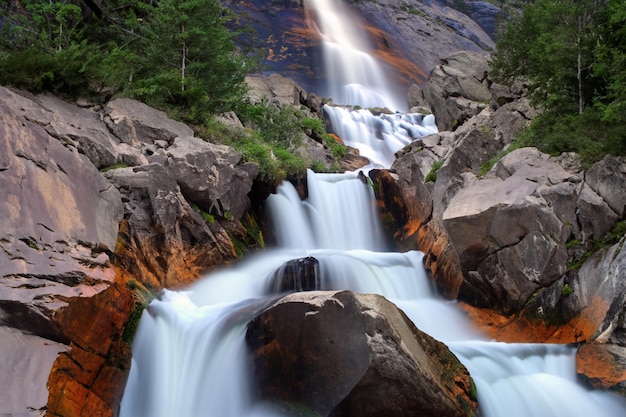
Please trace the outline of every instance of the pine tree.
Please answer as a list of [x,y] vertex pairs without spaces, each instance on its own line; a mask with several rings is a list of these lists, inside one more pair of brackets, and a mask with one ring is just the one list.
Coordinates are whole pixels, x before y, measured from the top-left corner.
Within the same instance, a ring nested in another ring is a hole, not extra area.
[[160,0],[144,25],[140,62],[142,67],[138,75],[139,79],[134,88],[134,93],[152,104],[164,106],[177,105],[187,109],[192,120],[202,112],[227,109],[235,102],[240,101],[245,90],[243,81],[246,71],[245,60],[239,55],[233,40],[234,34],[227,29],[225,25],[230,16],[217,0]]

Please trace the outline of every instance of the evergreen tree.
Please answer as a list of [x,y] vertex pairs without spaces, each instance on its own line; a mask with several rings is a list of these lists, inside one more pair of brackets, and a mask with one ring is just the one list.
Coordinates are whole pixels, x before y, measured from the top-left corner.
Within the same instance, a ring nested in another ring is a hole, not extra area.
[[133,94],[157,106],[178,106],[188,110],[188,118],[192,121],[203,112],[230,109],[236,103],[242,100],[244,92],[244,79],[247,69],[245,60],[238,52],[233,40],[235,34],[229,31],[225,25],[230,16],[217,0],[160,0],[145,23],[142,34],[139,81],[135,82],[132,90]]
[[493,56],[492,66],[496,76],[509,80],[517,78],[526,80],[530,82],[532,98],[536,104],[548,110],[569,113],[573,111],[583,113],[587,105],[592,103],[596,85],[593,68],[596,58],[596,48],[600,31],[599,27],[605,6],[605,0],[538,0],[523,7],[522,13],[513,17],[498,41],[496,51]]
[[596,103],[602,112],[604,121],[623,124],[626,120],[626,3],[622,0],[610,0],[607,9],[607,17],[598,46],[597,63],[594,69],[597,77],[603,80],[606,85],[604,90],[605,96],[597,98]]
[[537,0],[524,6],[521,13],[513,16],[497,41],[496,50],[492,57],[492,69],[494,76],[502,81],[522,80],[528,83],[531,100],[542,112],[524,137],[524,144],[536,146],[545,152],[556,154],[567,151],[576,151],[585,162],[592,162],[601,158],[607,153],[623,155],[626,151],[626,132],[622,127],[626,117],[626,3],[622,0]]

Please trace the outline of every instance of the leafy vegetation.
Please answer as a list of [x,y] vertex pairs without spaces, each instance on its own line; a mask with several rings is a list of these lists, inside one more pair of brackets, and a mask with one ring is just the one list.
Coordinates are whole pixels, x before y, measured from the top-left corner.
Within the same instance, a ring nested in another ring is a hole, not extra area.
[[[36,93],[47,91],[70,98],[85,96],[105,100],[118,96],[132,97],[167,112],[169,116],[192,125],[198,136],[212,141],[231,145],[243,153],[245,158],[260,165],[262,175],[269,181],[279,181],[288,176],[302,175],[310,163],[295,154],[294,150],[302,143],[305,132],[323,143],[324,127],[321,120],[310,117],[295,107],[278,107],[265,102],[250,104],[246,97],[247,87],[243,77],[255,68],[256,63],[249,58],[247,52],[236,49],[234,39],[239,33],[228,28],[235,16],[217,0],[115,0],[101,3],[101,9],[87,10],[79,0],[52,1],[12,0],[0,8],[0,84],[10,85]],[[215,113],[233,110],[248,128],[242,132],[227,128],[215,121]],[[341,155],[340,145],[332,146],[334,154]]]
[[524,139],[527,145],[535,146],[543,151],[553,154],[569,151],[577,152],[584,162],[591,163],[608,154],[622,155],[626,153],[626,131],[622,128],[626,115],[626,3],[620,0],[537,0],[522,6],[522,13],[512,15],[497,42],[497,49],[492,58],[492,71],[498,80],[508,82],[519,80],[528,83],[531,100],[543,113],[534,120]]
[[431,182],[436,182],[437,178],[437,172],[443,165],[445,161],[443,160],[436,160],[438,161],[434,161],[429,172],[424,179],[424,183]]
[[238,52],[233,40],[234,35],[225,25],[232,16],[215,0],[161,0],[153,2],[144,2],[137,0],[117,0],[108,2],[100,17],[93,16],[86,18],[78,1],[52,1],[22,0],[11,2],[0,11],[1,30],[0,45],[0,82],[36,92],[48,91],[69,96],[103,94],[107,96],[121,94],[139,99],[153,106],[177,113],[180,118],[190,122],[201,122],[207,112],[231,109],[243,99],[245,91],[244,77],[250,68],[243,55]]

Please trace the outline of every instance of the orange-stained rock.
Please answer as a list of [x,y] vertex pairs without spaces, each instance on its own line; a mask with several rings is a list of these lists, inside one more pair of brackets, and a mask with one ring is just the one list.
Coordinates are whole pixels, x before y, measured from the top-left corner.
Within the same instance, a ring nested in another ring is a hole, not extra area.
[[577,373],[593,387],[616,392],[622,395],[626,396],[626,356],[626,347],[619,346],[615,344],[607,343],[591,342],[582,345],[578,350],[576,355]]
[[55,362],[48,381],[49,394],[48,403],[48,415],[68,417],[79,416],[95,416],[110,417],[115,415],[123,392],[130,365],[130,347],[128,341],[122,339],[122,332],[130,317],[133,304],[133,295],[123,281],[129,277],[118,270],[116,281],[108,289],[89,299],[72,301],[58,316],[61,329],[73,340],[70,351],[61,353]]
[[590,340],[600,323],[596,320],[591,320],[584,313],[564,324],[552,325],[543,320],[530,318],[521,314],[513,315],[508,317],[500,314],[494,310],[478,308],[465,303],[458,303],[470,319],[486,336],[498,341],[514,343],[576,343]]
[[432,199],[431,192],[418,171],[400,178],[396,177],[388,170],[371,170],[370,174],[376,191],[377,203],[382,213],[384,227],[393,237],[399,250],[422,250],[425,254],[424,262],[443,295],[451,299],[456,298],[463,279],[457,255],[449,241],[441,223],[432,217]]

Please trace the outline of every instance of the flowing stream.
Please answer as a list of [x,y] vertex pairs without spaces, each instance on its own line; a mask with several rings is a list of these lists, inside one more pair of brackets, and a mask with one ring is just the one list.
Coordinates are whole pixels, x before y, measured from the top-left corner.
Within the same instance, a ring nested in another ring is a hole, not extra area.
[[[319,260],[320,268],[320,288],[324,290],[342,289],[383,295],[400,307],[420,329],[447,344],[465,365],[476,382],[481,415],[488,417],[623,417],[626,413],[626,402],[609,394],[588,390],[577,383],[573,347],[564,345],[498,343],[485,339],[468,321],[453,302],[443,300],[436,295],[422,265],[422,253],[415,251],[400,253],[390,251],[381,232],[372,189],[359,173],[317,174],[308,172],[308,199],[302,202],[291,183],[283,183],[267,202],[278,246],[247,258],[236,266],[206,276],[185,290],[177,292],[165,290],[143,313],[133,345],[132,367],[121,406],[120,417],[282,417],[282,413],[270,404],[257,401],[251,396],[252,381],[244,338],[247,323],[275,297],[276,273],[286,261],[312,256]],[[342,137],[356,147],[365,149],[375,165],[388,167],[398,149],[421,135],[436,132],[432,117],[396,114],[380,117],[333,107],[333,128],[342,129]],[[335,2],[328,0],[306,0],[332,49],[352,44],[343,41],[343,34],[330,31],[349,26],[338,12],[342,10]],[[370,88],[359,79],[358,96],[345,96],[345,101],[360,105],[359,96],[374,104],[388,106],[395,99],[385,99],[385,91],[375,89],[369,94],[360,92]],[[340,81],[348,86],[348,75]],[[339,20],[329,23],[324,16]],[[368,52],[359,48],[358,57]]]

